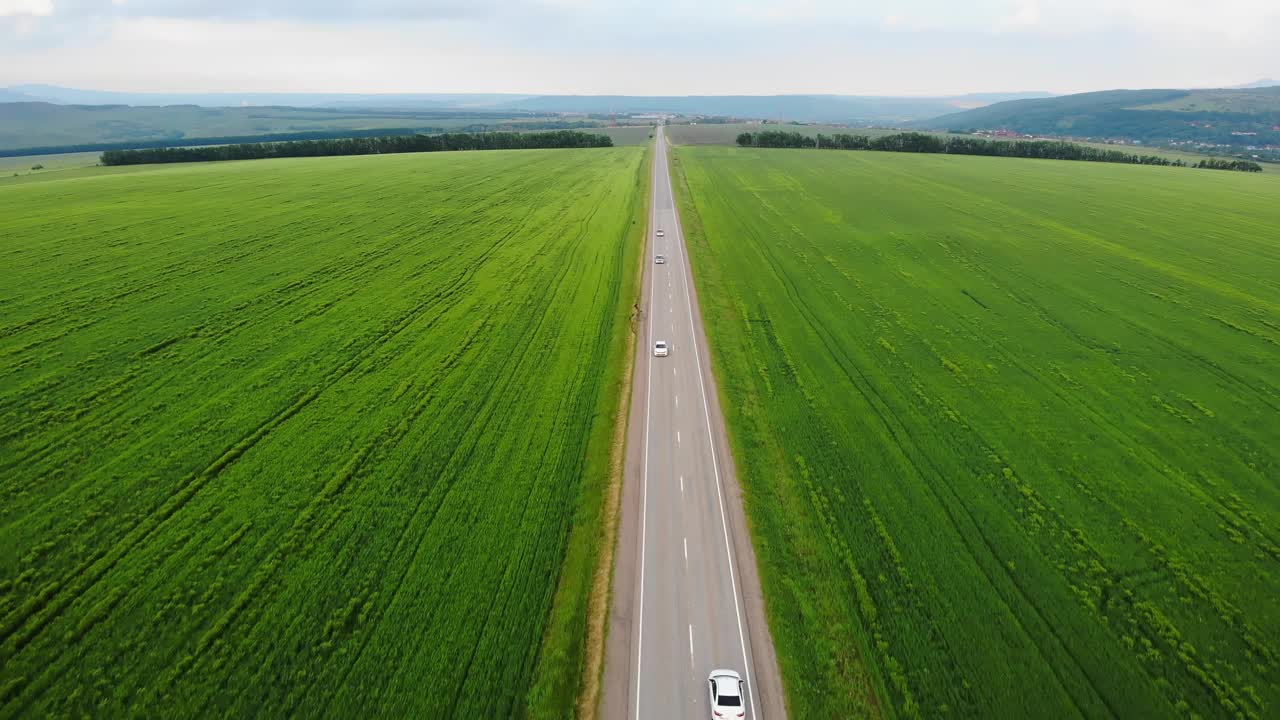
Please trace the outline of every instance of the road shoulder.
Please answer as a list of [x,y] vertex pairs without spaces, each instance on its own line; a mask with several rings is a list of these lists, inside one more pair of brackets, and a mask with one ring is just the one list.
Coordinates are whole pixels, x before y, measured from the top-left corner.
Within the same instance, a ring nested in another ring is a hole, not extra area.
[[[643,402],[631,402],[627,418],[621,499],[617,509],[619,519],[613,551],[612,584],[609,599],[602,687],[594,714],[600,716],[599,707],[622,708],[629,706],[631,696],[633,623],[637,609],[635,601],[640,539],[641,492],[645,423]],[[649,184],[643,260],[633,333],[635,337],[630,398],[644,398],[647,389],[650,357],[647,346],[641,339],[647,337],[649,303],[650,299],[654,227],[653,155],[649,164]]]

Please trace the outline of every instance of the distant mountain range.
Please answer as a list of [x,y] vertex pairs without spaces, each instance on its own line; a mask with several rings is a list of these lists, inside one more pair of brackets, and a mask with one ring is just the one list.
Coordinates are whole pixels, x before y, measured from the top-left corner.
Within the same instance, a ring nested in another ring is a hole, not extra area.
[[61,105],[116,105],[145,106],[194,105],[205,107],[278,106],[309,108],[500,110],[548,113],[668,113],[786,120],[855,123],[887,123],[906,122],[1011,99],[1050,97],[1049,92],[983,93],[944,97],[897,97],[818,95],[732,96],[599,96],[577,95],[459,94],[168,93],[130,93],[66,88],[48,85],[19,85],[0,89],[0,102],[44,102]]
[[585,96],[561,95],[529,97],[506,104],[508,108],[540,112],[623,113],[671,113],[685,115],[723,116],[793,121],[880,124],[900,123],[1012,98],[1049,97],[1048,93],[1035,92],[944,97],[895,97],[823,95],[725,96]]
[[466,107],[486,107],[518,101],[529,96],[509,94],[357,94],[335,93],[135,93],[78,89],[49,85],[27,84],[0,89],[0,102],[44,102],[63,105],[119,105],[142,106],[193,105],[208,107],[265,106],[314,107],[360,106],[392,107],[410,105],[420,108],[454,109]]
[[273,137],[286,140],[289,134],[337,134],[377,130],[403,132],[493,128],[512,122],[544,127],[582,125],[576,114],[595,115],[595,122],[608,115],[669,114],[930,129],[1002,129],[1024,134],[1126,141],[1204,149],[1214,146],[1246,147],[1280,144],[1280,87],[1266,78],[1241,88],[1118,90],[1058,96],[1042,92],[986,93],[941,97],[848,96],[844,95],[624,96],[491,94],[135,93],[74,89],[48,85],[20,85],[0,89],[0,150],[90,144],[150,143],[202,139]]
[[1019,133],[1105,140],[1121,140],[1205,150],[1208,146],[1257,147],[1280,144],[1280,85],[1251,88],[1181,90],[1176,89],[1118,90],[1003,102],[963,112],[948,114],[914,123],[916,127],[928,129],[1003,129]]

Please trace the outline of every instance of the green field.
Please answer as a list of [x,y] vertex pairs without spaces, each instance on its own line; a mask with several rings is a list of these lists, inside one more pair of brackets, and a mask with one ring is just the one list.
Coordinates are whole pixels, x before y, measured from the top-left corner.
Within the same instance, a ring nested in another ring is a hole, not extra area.
[[[28,156],[0,157],[0,181],[7,177],[11,177],[16,173],[20,175],[39,174],[59,170],[76,169],[96,166],[102,153],[94,152],[82,152],[80,153],[70,153]],[[38,170],[32,170],[36,166],[43,166]]]
[[653,131],[651,127],[647,125],[637,126],[595,127],[581,129],[583,133],[605,135],[611,138],[616,146],[645,145],[651,142]]
[[689,241],[792,717],[1267,718],[1280,711],[1280,302],[1280,178],[1147,167],[988,158],[689,147],[676,150]]
[[[675,145],[736,145],[736,137],[743,132],[755,133],[768,130],[795,132],[811,137],[818,134],[831,135],[839,133],[876,137],[904,132],[899,129],[851,127],[827,125],[814,125],[729,123],[724,124],[676,125],[668,126],[666,133]],[[1152,155],[1192,163],[1211,158],[1215,155],[1133,145],[1125,145],[1083,142],[1076,142],[1075,144],[1107,150],[1115,150],[1142,155]],[[1265,172],[1278,172],[1280,168],[1271,163],[1262,163]],[[939,137],[949,137],[951,133],[936,131],[923,131]],[[1003,138],[986,138],[995,141],[1003,141]]]
[[451,717],[564,716],[577,697],[588,590],[600,542],[602,500],[642,240],[648,179],[643,148],[450,153],[208,164],[36,177],[0,188],[0,501],[0,717],[157,717],[240,716]]
[[873,137],[898,133],[903,131],[893,129],[852,127],[833,125],[807,124],[712,123],[705,123],[696,125],[686,124],[669,125],[666,129],[666,134],[674,145],[734,145],[737,136],[745,131],[753,133],[770,130],[793,132],[812,137],[820,133],[828,135],[839,133],[865,135]]
[[1182,97],[1161,102],[1139,105],[1132,109],[1145,110],[1169,110],[1187,112],[1274,113],[1280,113],[1280,87],[1273,86],[1264,88],[1234,89],[1214,89],[1192,90]]
[[166,141],[178,143],[183,139],[307,132],[339,132],[347,130],[402,129],[408,128],[459,131],[475,125],[542,128],[537,126],[562,119],[558,115],[521,113],[426,110],[329,109],[281,107],[201,107],[190,105],[155,107],[56,105],[44,103],[0,103],[0,150],[85,144]]

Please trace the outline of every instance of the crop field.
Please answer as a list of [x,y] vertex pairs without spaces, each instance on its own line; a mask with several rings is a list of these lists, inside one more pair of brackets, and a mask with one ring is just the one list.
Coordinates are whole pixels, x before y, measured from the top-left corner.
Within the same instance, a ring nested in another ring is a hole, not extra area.
[[827,135],[842,133],[875,137],[903,132],[902,130],[880,128],[850,127],[838,125],[808,124],[715,123],[714,123],[702,123],[697,125],[685,124],[668,125],[666,132],[672,143],[678,145],[734,145],[738,135],[744,132],[754,133],[769,130],[796,132],[812,137],[820,133]]
[[588,590],[595,565],[605,481],[644,227],[645,150],[617,149],[423,154],[187,165],[39,179],[0,187],[0,571],[0,717],[358,716],[363,717],[563,717],[577,698]]
[[[75,169],[92,167],[98,163],[101,153],[93,152],[83,152],[81,153],[70,153],[28,156],[0,157],[0,180],[11,177],[16,173],[22,175],[36,174],[58,170]],[[41,166],[39,170],[32,170],[37,166]]]
[[605,135],[612,139],[615,145],[620,146],[650,145],[653,131],[649,125],[621,125],[614,127],[590,127],[582,128],[581,133]]
[[1009,159],[688,147],[676,151],[687,235],[761,571],[767,609],[793,717],[1275,718],[1280,712],[1280,326],[1280,178],[1159,168]]
[[[737,123],[713,124],[670,125],[665,132],[675,145],[724,145],[735,146],[737,136],[745,131],[753,133],[770,130],[799,133],[806,136],[845,134],[877,137],[905,132],[919,132],[940,137],[949,137],[954,135],[946,132],[827,125],[759,124]],[[1152,155],[1192,163],[1218,156],[1204,153],[1186,152],[1153,147],[1072,141],[1076,144],[1107,150],[1115,150],[1143,155]],[[1263,162],[1264,172],[1280,172],[1276,164]],[[992,137],[987,139],[1002,142],[1002,138]]]
[[256,106],[244,107],[198,107],[193,105],[149,106],[101,106],[0,103],[0,150],[93,143],[135,142],[299,132],[336,132],[344,130],[431,128],[442,130],[461,130],[472,125],[543,123],[560,119],[554,115],[530,115],[522,112],[486,111],[339,109]]

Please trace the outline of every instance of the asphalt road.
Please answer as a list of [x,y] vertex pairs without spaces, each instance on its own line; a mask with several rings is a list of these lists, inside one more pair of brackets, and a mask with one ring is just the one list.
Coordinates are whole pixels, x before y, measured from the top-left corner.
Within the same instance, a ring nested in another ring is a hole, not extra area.
[[[759,583],[709,361],[685,246],[672,192],[665,139],[661,127],[657,130],[648,254],[639,326],[618,550],[616,554],[601,717],[662,718],[711,718],[706,680],[713,669],[730,668],[744,677],[747,718],[782,718],[784,713],[776,662],[764,618]],[[653,357],[654,342],[665,340],[671,349],[668,357]],[[654,264],[655,254],[665,255],[666,264]]]

